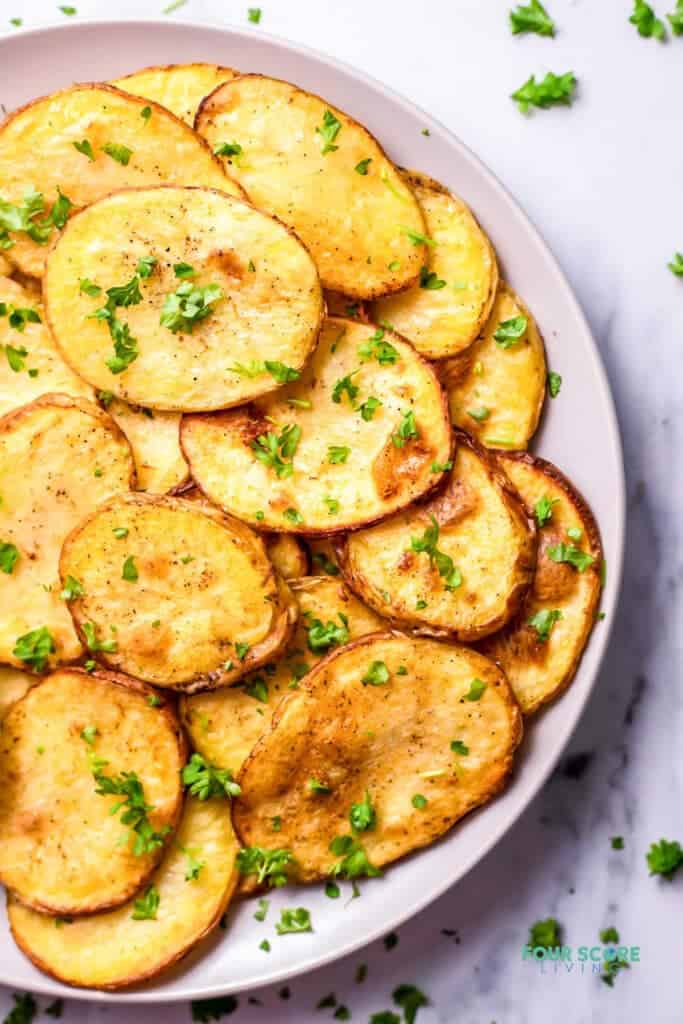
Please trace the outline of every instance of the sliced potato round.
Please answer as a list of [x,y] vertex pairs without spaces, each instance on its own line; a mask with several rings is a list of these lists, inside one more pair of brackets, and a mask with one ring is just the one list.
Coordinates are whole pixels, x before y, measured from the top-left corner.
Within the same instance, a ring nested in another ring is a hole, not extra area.
[[0,418],[0,472],[2,499],[0,506],[0,540],[5,547],[7,571],[0,572],[0,662],[38,671],[78,658],[82,650],[60,587],[58,564],[62,543],[71,530],[101,502],[130,488],[135,476],[130,447],[113,420],[93,403],[56,394],[46,395]]
[[602,551],[599,530],[587,503],[570,482],[555,466],[545,460],[522,453],[499,453],[497,459],[530,509],[535,509],[539,527],[538,561],[532,587],[516,619],[499,633],[484,640],[480,649],[500,663],[506,673],[523,713],[530,714],[562,692],[572,680],[594,624],[601,591]]
[[368,604],[397,625],[404,624],[431,635],[471,642],[502,627],[518,610],[533,579],[536,551],[535,529],[521,501],[491,455],[461,432],[452,469],[445,488],[436,496],[370,528],[346,536],[338,552],[343,573],[351,586]]
[[[316,342],[324,309],[318,273],[308,252],[284,225],[241,201],[215,190],[168,187],[117,192],[96,202],[72,218],[49,257],[45,286],[46,307],[53,335],[69,363],[90,383],[136,405],[167,410],[191,411],[230,407],[277,388],[282,377],[300,372]],[[104,307],[102,295],[88,295],[79,285],[89,274],[103,290],[133,282],[133,290],[107,320],[92,315]],[[113,324],[125,324],[132,338],[119,345],[111,336]],[[150,258],[156,262],[141,279],[135,277],[139,262]]]
[[11,274],[13,269],[13,264],[0,251],[0,275],[7,276]]
[[327,102],[288,83],[259,75],[243,75],[217,88],[201,105],[194,125],[217,153],[224,144],[234,148],[225,162],[230,174],[243,186],[256,206],[273,214],[293,228],[312,252],[325,287],[362,300],[406,288],[416,280],[425,255],[423,214],[411,190],[370,133],[356,121]]
[[144,408],[114,399],[106,404],[107,410],[126,436],[130,444],[135,462],[138,489],[159,494],[171,492],[183,486],[189,479],[189,469],[182,452],[179,438],[180,414]]
[[11,707],[36,683],[36,677],[20,670],[7,667],[0,667],[0,723]]
[[5,313],[0,315],[0,350],[5,356],[0,356],[0,415],[27,403],[41,395],[52,392],[93,399],[93,389],[72,371],[56,346],[46,323],[42,305],[19,282],[0,276],[0,310],[5,307]]
[[[297,862],[291,874],[294,881],[313,881],[336,873],[344,877],[343,857],[330,851],[330,844],[340,835],[363,849],[372,867],[379,868],[437,839],[470,810],[488,800],[502,788],[511,770],[514,751],[521,737],[521,716],[505,676],[494,663],[467,648],[396,634],[376,633],[343,647],[320,662],[299,687],[280,702],[271,730],[257,744],[240,774],[241,795],[234,805],[233,820],[244,846],[289,848]],[[348,817],[352,806],[370,800],[375,825],[352,835]],[[281,830],[273,836],[272,817],[280,816]]]
[[247,407],[213,415],[184,416],[181,426],[181,443],[195,481],[212,501],[258,528],[322,535],[360,526],[405,506],[437,485],[444,473],[437,468],[451,457],[452,438],[445,400],[432,369],[406,342],[387,331],[341,319],[328,318],[325,322],[316,352],[298,381]]
[[291,582],[300,612],[297,630],[288,648],[278,661],[245,678],[240,685],[183,698],[180,707],[180,714],[194,746],[210,763],[237,773],[259,738],[269,729],[280,698],[298,685],[301,678],[332,648],[382,628],[382,620],[355,597],[342,582],[328,578],[307,577]]
[[[0,734],[0,879],[26,906],[58,915],[84,914],[119,905],[132,897],[151,875],[180,816],[183,799],[181,771],[186,759],[186,748],[176,715],[166,703],[150,705],[152,690],[123,677],[106,674],[91,675],[80,669],[61,669],[34,687],[5,715]],[[125,784],[126,776],[142,786],[118,795],[96,792],[107,785],[100,776]],[[139,811],[152,829],[143,833],[121,819],[132,808]],[[145,812],[139,809],[142,799],[148,806]],[[146,840],[141,850],[136,847],[145,835]]]
[[[233,195],[244,195],[240,187],[225,174],[220,162],[195,132],[163,107],[104,84],[79,84],[35,101],[12,113],[0,126],[0,199],[20,207],[32,225],[30,234],[25,230],[9,232],[13,245],[6,254],[22,271],[37,277],[43,275],[48,246],[70,213],[117,189],[154,185],[166,182],[216,188]],[[92,255],[88,278],[97,268],[98,255]],[[36,199],[26,200],[30,193],[40,193],[42,204]]]
[[97,509],[72,532],[63,545],[60,568],[64,584],[70,576],[79,582],[83,591],[68,604],[79,633],[97,659],[129,675],[168,688],[191,692],[230,683],[276,656],[285,647],[295,623],[296,606],[286,585],[275,575],[260,538],[241,523],[182,499],[161,496],[129,495]]
[[465,203],[437,182],[418,172],[406,172],[405,176],[419,201],[426,221],[427,234],[434,244],[430,246],[417,283],[407,291],[378,300],[373,306],[373,320],[387,320],[425,356],[437,360],[456,355],[472,344],[488,317],[496,293],[498,270],[495,253],[488,238]]
[[[504,447],[525,448],[536,430],[540,417],[546,390],[546,365],[543,341],[532,314],[507,284],[501,283],[488,321],[479,339],[466,351],[439,364],[438,372],[448,395],[453,422],[469,432],[488,448]],[[504,339],[500,345],[494,336],[500,325],[513,320],[523,332],[518,339]]]
[[238,73],[228,67],[207,63],[190,63],[148,67],[112,82],[113,85],[125,91],[155,102],[169,110],[177,117],[192,126],[201,101],[219,85],[234,78]]
[[284,534],[272,534],[265,537],[266,552],[274,567],[281,577],[286,580],[297,578],[306,575],[308,571],[308,554],[302,542],[292,535]]
[[188,796],[175,842],[171,845],[145,893],[148,903],[159,901],[154,917],[142,918],[134,900],[111,911],[80,918],[57,929],[55,919],[27,908],[11,896],[8,902],[8,916],[13,937],[25,954],[43,971],[70,985],[101,989],[117,989],[147,980],[176,963],[192,949],[218,924],[231,898],[237,879],[235,860],[239,848],[225,801],[213,799],[203,802]]

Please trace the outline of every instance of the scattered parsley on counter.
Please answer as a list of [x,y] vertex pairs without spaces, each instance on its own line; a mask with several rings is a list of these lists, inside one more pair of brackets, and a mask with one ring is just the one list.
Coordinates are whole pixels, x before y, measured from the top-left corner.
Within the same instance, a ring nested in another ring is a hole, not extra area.
[[334,882],[328,881],[325,886],[325,893],[328,898],[333,899],[338,899],[341,893],[339,886]]
[[546,109],[555,105],[571,105],[577,84],[577,80],[573,72],[567,72],[559,76],[549,71],[543,80],[537,82],[533,74],[527,82],[512,94],[511,98],[517,102],[520,112],[527,114],[531,106]]
[[322,155],[338,150],[338,146],[334,144],[341,129],[342,125],[336,117],[328,108],[324,113],[323,118],[323,123],[315,129],[316,133],[320,135],[323,143],[321,150]]
[[192,795],[203,801],[213,797],[224,797],[229,799],[239,796],[241,792],[239,785],[234,782],[230,771],[217,768],[206,761],[200,753],[194,753],[182,770],[182,781]]
[[396,1005],[402,1008],[404,1016],[405,1024],[415,1024],[415,1020],[419,1009],[428,1005],[430,1000],[415,986],[411,984],[402,984],[395,989],[392,995],[393,1000]]
[[238,852],[236,863],[239,871],[243,876],[255,875],[259,884],[265,883],[272,887],[280,887],[286,885],[288,881],[288,870],[294,863],[294,859],[290,850],[284,848],[272,849],[267,849],[259,847],[245,847]]
[[547,382],[549,394],[552,399],[556,398],[559,394],[562,386],[562,379],[561,375],[553,371],[549,371],[547,378]]
[[519,5],[516,9],[509,12],[510,25],[513,35],[530,32],[543,36],[555,36],[555,24],[539,0],[531,0],[528,5]]
[[683,851],[679,842],[662,839],[657,843],[652,843],[646,858],[651,875],[658,874],[670,881],[683,865]]
[[31,1024],[38,1010],[34,997],[29,993],[13,994],[14,1006],[5,1019],[4,1024]]
[[334,993],[331,993],[326,996],[320,999],[316,1005],[316,1009],[320,1010],[321,1009],[333,1008],[337,1005],[337,1001],[336,997]]
[[391,1011],[385,1010],[386,1011],[381,1011],[372,1015],[368,1024],[402,1024],[399,1016]]
[[619,943],[619,935],[616,929],[612,926],[600,931],[600,940],[603,944],[614,943]]
[[656,16],[655,12],[651,6],[643,0],[634,0],[634,9],[628,21],[635,26],[639,34],[645,38],[655,38],[660,41],[666,40],[666,28],[664,23]]
[[[670,23],[673,35],[678,36],[683,35],[683,0],[677,0],[676,10],[666,15]],[[679,254],[677,255],[681,256],[682,265],[683,267],[683,256]]]
[[533,948],[538,947],[552,948],[561,945],[560,936],[560,926],[557,920],[553,918],[538,921],[533,924],[530,929],[528,944]]
[[615,979],[619,971],[623,969],[629,969],[630,965],[627,961],[620,959],[613,959],[611,960],[605,960],[602,974],[600,976],[602,981],[606,983],[611,989],[614,985]]
[[67,16],[73,16],[77,14],[77,8],[72,6],[59,6],[60,11]]
[[268,900],[264,899],[259,899],[258,904],[258,909],[253,916],[255,920],[262,922],[266,919],[270,904]]
[[237,1009],[239,1004],[238,1000],[235,996],[229,995],[210,999],[197,1000],[191,1001],[191,1011],[192,1021],[196,1024],[210,1024],[210,1022],[219,1020],[221,1016],[233,1014]]
[[281,918],[276,924],[276,930],[278,935],[312,932],[313,929],[309,911],[302,907],[294,909],[288,909],[286,908],[281,911]]
[[615,836],[611,838],[611,848],[615,850],[624,850],[624,842],[623,837],[619,836]]
[[261,20],[262,14],[262,8],[248,8],[248,19],[250,23],[255,24],[259,24]]
[[[680,252],[676,252],[672,261],[667,264],[668,267],[674,275],[683,277],[683,253]],[[683,7],[680,14],[681,20],[681,34],[683,34]]]

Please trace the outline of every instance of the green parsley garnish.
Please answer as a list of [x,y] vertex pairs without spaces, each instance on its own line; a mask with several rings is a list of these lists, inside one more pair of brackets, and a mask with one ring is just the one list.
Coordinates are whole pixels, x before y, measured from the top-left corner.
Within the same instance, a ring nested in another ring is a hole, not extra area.
[[295,863],[291,851],[283,848],[275,849],[269,849],[258,847],[245,847],[238,852],[236,862],[239,872],[244,876],[255,875],[259,884],[267,884],[271,887],[280,887],[286,885],[288,881],[288,871]]
[[8,320],[10,327],[16,330],[20,333],[24,332],[27,323],[42,323],[41,318],[37,310],[31,307],[17,307],[11,304],[6,304],[0,301],[0,316],[8,316]]
[[489,418],[491,409],[483,406],[467,410],[467,415],[478,422],[484,422]]
[[652,843],[646,857],[647,863],[651,874],[659,874],[666,878],[671,880],[677,872],[683,865],[683,850],[679,842],[662,839],[657,843]]
[[553,627],[556,622],[563,618],[562,612],[556,609],[542,609],[527,619],[527,624],[536,630],[538,642],[543,643],[547,642]]
[[619,971],[623,969],[630,969],[630,965],[628,961],[618,958],[604,961],[603,972],[600,976],[602,981],[612,988],[616,977]]
[[369,164],[372,162],[372,158],[365,158],[360,161],[355,167],[354,169],[358,174],[365,177],[368,173]]
[[261,20],[262,14],[262,8],[248,8],[248,20],[253,24],[259,24]]
[[[679,252],[676,252],[672,261],[667,264],[668,267],[675,276],[683,276],[683,253]],[[680,17],[682,26],[680,34],[683,34],[683,8],[682,8]],[[673,16],[669,15],[670,19]]]
[[32,189],[27,191],[21,204],[16,205],[4,200],[0,199],[0,250],[8,250],[14,243],[9,237],[9,232],[25,232],[35,243],[46,245],[54,228],[63,228],[73,203],[57,188],[58,196],[49,214],[38,220],[38,215],[45,213],[44,195]]
[[288,909],[286,908],[281,911],[281,918],[276,924],[276,930],[278,935],[312,932],[313,930],[309,911],[302,907],[294,909]]
[[362,678],[361,681],[363,685],[381,686],[389,682],[390,677],[390,673],[386,665],[383,661],[373,661]]
[[558,544],[547,548],[546,553],[551,560],[557,563],[564,563],[572,565],[578,572],[582,573],[595,561],[594,557],[587,552],[581,550],[573,544],[567,544],[561,542]]
[[400,984],[393,992],[392,997],[395,1004],[401,1007],[403,1011],[405,1024],[415,1024],[417,1013],[420,1008],[428,1005],[430,1000],[415,986],[411,984]]
[[14,1006],[4,1020],[4,1024],[32,1024],[35,1016],[38,1011],[38,1007],[32,995],[28,993],[21,994],[13,994]]
[[307,624],[307,641],[310,651],[317,654],[326,652],[333,647],[345,644],[349,641],[348,618],[342,613],[337,614],[342,625],[337,625],[332,621],[328,621],[326,625],[318,618],[313,619],[309,618]]
[[620,850],[624,849],[624,842],[623,837],[619,836],[615,836],[611,838],[611,848],[615,850]]
[[391,439],[395,447],[400,448],[404,447],[408,441],[419,439],[421,435],[417,427],[413,410],[403,410],[401,414],[402,418],[397,431],[392,434]]
[[455,753],[462,756],[467,756],[469,753],[469,748],[463,741],[459,740],[453,740],[450,744],[451,750]]
[[140,115],[145,122],[148,122],[151,117],[152,113],[152,108],[148,105],[141,110]]
[[94,161],[95,159],[94,151],[90,142],[86,137],[82,141],[73,141],[73,146],[78,152],[87,157],[90,162]]
[[99,732],[97,726],[89,725],[83,728],[80,735],[83,740],[92,747]]
[[101,287],[95,284],[87,278],[82,278],[79,282],[79,291],[84,294],[88,295],[90,297],[97,297],[102,291]]
[[67,16],[73,16],[77,14],[77,8],[73,6],[59,6],[59,10]]
[[341,404],[345,392],[352,403],[358,394],[359,388],[353,383],[351,378],[360,371],[357,370],[352,373],[336,381],[332,391],[332,399],[335,404]]
[[357,833],[374,829],[376,824],[376,813],[372,804],[369,792],[370,791],[366,790],[363,799],[360,803],[352,804],[349,816],[352,829]]
[[253,918],[261,922],[265,921],[267,914],[269,909],[270,901],[265,899],[259,899],[258,904],[258,910],[254,913]]
[[369,396],[365,401],[358,406],[362,419],[366,422],[368,422],[372,420],[377,409],[382,406],[383,402],[374,396]]
[[526,83],[513,93],[511,98],[517,102],[520,111],[526,114],[532,105],[545,110],[554,105],[571,105],[574,97],[577,80],[573,72],[567,72],[559,76],[549,71],[541,82],[537,82],[533,74]]
[[444,463],[440,463],[437,461],[432,462],[431,469],[431,473],[435,474],[440,473],[446,472],[452,470],[453,466],[453,462],[450,460]]
[[118,539],[124,539],[128,536],[129,530],[125,527],[115,527],[112,531],[113,535]]
[[0,542],[0,571],[8,575],[12,574],[14,568],[19,556],[19,551],[15,545],[9,542]]
[[350,880],[362,877],[381,877],[381,871],[370,862],[363,846],[351,835],[336,836],[329,845],[329,850],[334,856],[342,858],[330,868],[331,877],[340,877]]
[[[670,23],[673,35],[678,36],[683,35],[683,0],[677,0],[675,11],[666,15]],[[681,265],[683,268],[683,255]]]
[[126,558],[123,564],[122,571],[122,579],[128,582],[137,582],[139,575],[138,570],[135,564],[134,556],[131,555]]
[[147,813],[154,810],[145,800],[143,785],[135,772],[123,772],[117,776],[104,775],[102,769],[108,762],[92,757],[92,773],[97,786],[95,792],[99,795],[114,795],[122,798],[113,804],[109,811],[112,815],[123,809],[121,816],[121,823],[130,827],[134,836],[133,855],[140,856],[150,853],[162,846],[166,836],[170,830],[170,826],[165,826],[159,833],[153,829]]
[[114,638],[103,641],[98,640],[96,635],[97,629],[93,622],[85,622],[82,627],[88,649],[93,652],[115,653],[117,650],[117,643]]
[[340,506],[338,500],[330,497],[326,495],[323,499],[328,508],[328,515],[335,515],[339,510]]
[[520,315],[504,321],[500,323],[493,335],[496,342],[501,349],[507,349],[511,347],[524,336],[528,327],[528,320],[526,316]]
[[[196,1024],[208,1024],[219,1019],[224,1014],[232,1014],[238,1007],[238,1000],[233,994],[210,999],[196,1000],[191,1001],[191,1009],[192,1021]],[[180,0],[179,7],[186,0]],[[171,5],[172,8],[177,5]],[[164,13],[168,12],[167,8]]]
[[437,546],[440,533],[440,529],[437,521],[434,516],[430,514],[431,525],[426,528],[422,537],[411,537],[411,550],[417,553],[426,553],[432,566],[436,568],[440,577],[444,578],[446,590],[452,591],[462,584],[462,575],[450,556],[443,552],[439,551]]
[[434,240],[415,230],[405,225],[399,225],[401,232],[408,237],[409,241],[415,246],[422,245],[426,245],[433,248],[437,244]]
[[63,588],[59,596],[62,601],[71,601],[83,596],[84,594],[84,589],[81,583],[74,577],[70,575],[67,575]]
[[194,753],[187,764],[183,767],[182,776],[183,784],[188,787],[190,794],[203,801],[213,797],[223,797],[229,799],[239,796],[241,792],[240,786],[233,781],[232,774],[229,770],[220,769],[210,764],[198,753]]
[[296,424],[286,424],[279,435],[273,432],[260,435],[251,442],[251,449],[258,460],[268,467],[274,469],[279,479],[289,478],[293,472],[293,464],[292,460],[298,447],[302,433],[301,427]]
[[331,464],[342,464],[346,463],[351,450],[349,447],[345,446],[330,445],[328,448],[328,462]]
[[534,513],[537,525],[540,529],[552,519],[553,511],[553,505],[559,502],[558,498],[550,499],[546,496],[542,496],[534,505]]
[[24,369],[25,364],[24,361],[28,354],[27,349],[23,346],[16,348],[8,344],[5,347],[5,354],[9,365],[13,372],[19,372]]
[[173,265],[174,276],[179,279],[186,279],[193,278],[197,275],[195,269],[189,264],[185,262],[181,262]]
[[250,649],[250,644],[241,642],[236,642],[234,646],[238,659],[243,662]]
[[288,521],[294,525],[303,525],[304,521],[303,517],[297,509],[290,507],[284,511],[283,515]]
[[530,0],[528,5],[519,5],[516,9],[509,12],[511,30],[513,34],[532,32],[544,36],[555,36],[555,24],[539,0]]
[[317,552],[312,555],[313,562],[320,566],[325,573],[332,576],[337,576],[341,573],[339,567],[326,556],[324,552]]
[[324,113],[323,118],[323,123],[315,129],[316,133],[320,135],[323,143],[321,150],[321,155],[336,151],[339,147],[334,143],[342,127],[341,123],[328,108]]
[[264,364],[266,369],[279,384],[283,384],[295,381],[301,376],[299,371],[278,361],[266,360]]
[[420,288],[427,290],[439,290],[446,287],[446,281],[439,278],[435,272],[429,271],[428,267],[423,266],[420,271],[420,281],[419,279]]
[[269,699],[269,690],[267,681],[262,675],[256,675],[242,682],[247,695],[262,703],[267,703]]
[[427,807],[428,799],[421,794],[414,794],[411,799],[411,803],[414,808],[419,809],[423,809],[426,805]]
[[143,896],[136,899],[133,905],[133,912],[131,916],[133,920],[137,920],[156,919],[157,912],[160,901],[160,897],[158,891],[154,885],[150,885],[146,890]]
[[600,930],[600,940],[603,944],[612,943],[619,943],[619,935],[617,930],[613,926]]
[[218,284],[209,284],[205,286],[199,286],[188,280],[182,283],[175,292],[168,294],[165,298],[160,318],[160,325],[166,327],[173,333],[183,332],[192,333],[195,325],[208,317],[214,310],[214,304],[225,296],[222,290]]
[[312,793],[326,795],[332,792],[332,788],[314,778],[310,778],[307,783],[307,788]]
[[486,690],[487,684],[475,677],[470,683],[469,691],[464,695],[464,699],[471,701],[478,701]]
[[384,341],[385,330],[380,327],[365,342],[358,346],[358,354],[363,361],[365,361],[375,358],[380,365],[393,365],[399,360],[399,354],[395,347],[388,342]]
[[21,636],[17,639],[12,652],[13,656],[25,664],[30,666],[37,672],[42,672],[46,665],[50,654],[54,653],[56,649],[55,641],[47,627],[43,626]]
[[111,142],[107,142],[102,147],[102,151],[111,158],[123,166],[127,166],[133,153],[131,149],[124,145]]
[[560,927],[556,919],[550,918],[544,920],[540,920],[536,922],[531,926],[529,936],[529,945],[533,948],[539,947],[552,948],[560,945]]
[[547,378],[548,390],[551,398],[553,399],[557,397],[560,392],[562,384],[562,379],[561,375],[553,371],[549,371]]
[[666,28],[664,24],[656,15],[652,7],[643,0],[634,0],[634,9],[628,21],[637,28],[638,33],[645,38],[655,38],[660,41],[666,40]]
[[198,860],[192,850],[180,847],[187,858],[187,867],[184,879],[189,882],[198,880],[201,871],[205,866],[205,862]]
[[332,881],[328,881],[325,886],[325,893],[327,897],[331,899],[338,899],[341,893],[340,887],[336,883]]

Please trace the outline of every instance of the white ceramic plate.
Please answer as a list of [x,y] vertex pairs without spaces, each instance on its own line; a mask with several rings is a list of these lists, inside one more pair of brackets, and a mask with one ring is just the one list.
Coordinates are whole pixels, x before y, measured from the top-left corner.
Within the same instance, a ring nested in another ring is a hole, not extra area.
[[[494,242],[507,278],[533,310],[546,341],[550,367],[563,375],[562,394],[549,405],[533,450],[558,463],[586,496],[601,528],[609,571],[602,607],[607,619],[597,626],[574,683],[562,698],[529,725],[513,783],[499,799],[467,818],[442,841],[388,870],[384,878],[362,884],[362,897],[349,904],[350,886],[337,902],[327,899],[321,887],[274,892],[269,920],[277,920],[280,907],[304,905],[311,910],[315,933],[275,939],[272,925],[254,922],[252,902],[231,909],[228,926],[176,971],[149,985],[126,994],[109,995],[67,988],[41,974],[15,947],[5,921],[0,922],[0,982],[38,992],[114,1002],[149,1002],[208,997],[281,980],[329,962],[388,932],[429,903],[472,868],[524,811],[553,768],[573,730],[595,682],[608,639],[620,586],[624,533],[625,503],[621,445],[612,398],[596,345],[574,295],[551,253],[522,211],[491,173],[439,123],[372,79],[329,58],[254,30],[221,28],[164,21],[85,22],[17,34],[0,40],[0,100],[7,110],[76,81],[94,81],[117,77],[146,65],[193,61],[211,61],[287,79],[323,96],[367,125],[398,163],[425,171],[460,194],[471,206]],[[265,934],[273,940],[270,955],[257,948]]]

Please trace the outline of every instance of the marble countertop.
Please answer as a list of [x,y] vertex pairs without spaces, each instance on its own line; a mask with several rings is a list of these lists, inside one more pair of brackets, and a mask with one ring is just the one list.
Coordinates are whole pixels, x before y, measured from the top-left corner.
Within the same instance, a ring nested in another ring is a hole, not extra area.
[[[494,170],[538,225],[568,274],[595,332],[616,398],[624,442],[629,491],[629,523],[622,604],[599,682],[559,770],[515,826],[479,866],[434,904],[400,929],[398,946],[387,952],[382,942],[289,984],[289,999],[276,987],[241,996],[239,1010],[225,1020],[255,1024],[323,1021],[333,1014],[314,1010],[319,999],[333,991],[361,1024],[377,1011],[391,1008],[391,991],[401,982],[418,984],[432,1002],[418,1013],[417,1024],[525,1024],[609,1022],[680,1022],[683,997],[680,968],[680,880],[668,883],[649,877],[644,853],[660,837],[683,839],[683,701],[677,692],[681,677],[683,451],[683,281],[665,269],[675,250],[683,250],[681,101],[683,38],[661,43],[640,38],[628,21],[630,0],[546,0],[560,31],[554,40],[509,35],[504,0],[435,0],[420,7],[389,0],[262,0],[262,29],[333,54],[382,80],[440,118]],[[641,960],[608,987],[592,974],[521,961],[530,923],[549,915],[561,921],[566,942],[576,947],[598,943],[598,930],[614,924],[627,944],[639,946]],[[508,96],[531,75],[574,70],[580,84],[574,107],[522,117]],[[0,32],[18,15],[29,28],[62,18],[55,0],[0,0]],[[63,1019],[68,1024],[126,1024],[143,1016],[130,1009],[66,1002]],[[245,24],[247,0],[190,0],[176,16]],[[103,0],[75,0],[79,17],[157,16],[163,0],[117,0],[115,14]],[[187,1005],[143,1009],[146,1024],[177,1024],[191,1020]],[[361,986],[353,981],[359,963],[368,963],[368,978]],[[0,1016],[10,1008],[10,993],[0,991]],[[658,14],[675,8],[674,0],[658,1]],[[624,850],[611,850],[613,835],[624,836]]]

